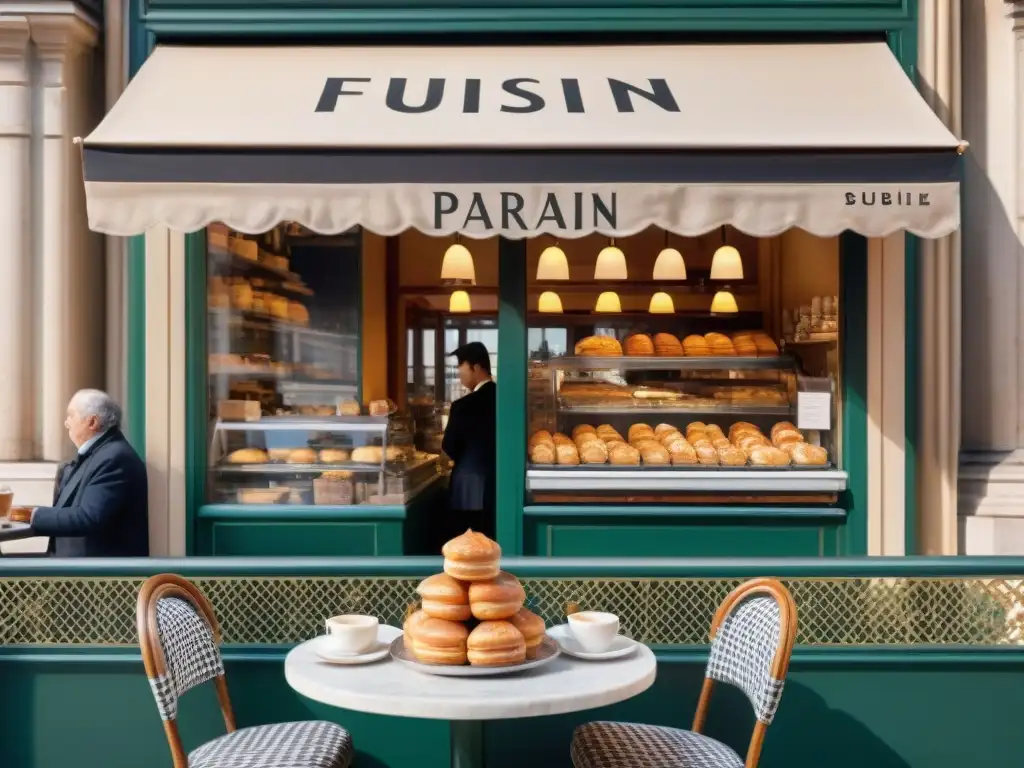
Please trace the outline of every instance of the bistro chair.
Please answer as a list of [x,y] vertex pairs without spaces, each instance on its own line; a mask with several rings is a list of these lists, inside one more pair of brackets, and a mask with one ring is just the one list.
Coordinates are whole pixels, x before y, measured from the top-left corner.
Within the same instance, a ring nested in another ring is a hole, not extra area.
[[[192,583],[177,575],[161,574],[150,578],[142,585],[137,604],[137,625],[144,664],[170,747],[174,768],[349,768],[353,754],[353,744],[349,732],[334,723],[319,721],[279,723],[237,729],[227,687],[224,667],[219,648],[220,630],[210,603]],[[197,748],[186,756],[176,723],[179,697],[191,689],[213,679],[227,733]]]
[[[781,582],[771,579],[756,579],[744,583],[731,592],[717,610],[711,625],[711,649],[704,680],[691,730],[631,723],[591,722],[577,728],[573,736],[570,754],[575,768],[755,768],[758,764],[765,735],[779,704],[797,631],[797,611],[792,596]],[[702,733],[713,688],[716,682],[728,683],[741,689],[754,708],[756,721],[745,760],[728,746]]]

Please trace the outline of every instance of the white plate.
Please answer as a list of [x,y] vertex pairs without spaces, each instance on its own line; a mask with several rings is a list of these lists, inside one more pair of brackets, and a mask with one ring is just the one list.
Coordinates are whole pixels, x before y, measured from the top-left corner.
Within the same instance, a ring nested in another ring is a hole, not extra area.
[[488,677],[513,674],[538,667],[553,661],[559,654],[559,644],[546,636],[543,640],[535,658],[520,663],[501,666],[441,665],[425,664],[417,660],[405,646],[402,637],[398,637],[391,644],[391,655],[396,660],[426,674],[451,677]]
[[330,664],[345,665],[354,665],[372,663],[387,657],[393,640],[403,634],[401,629],[387,625],[380,625],[376,644],[369,650],[359,654],[339,654],[328,647],[326,636],[320,636],[313,641],[313,651],[319,659]]
[[623,635],[618,635],[607,650],[599,653],[593,653],[585,651],[572,634],[568,625],[564,624],[551,627],[546,633],[557,642],[563,652],[571,656],[586,660],[598,661],[615,659],[624,657],[634,652],[638,645],[636,641]]

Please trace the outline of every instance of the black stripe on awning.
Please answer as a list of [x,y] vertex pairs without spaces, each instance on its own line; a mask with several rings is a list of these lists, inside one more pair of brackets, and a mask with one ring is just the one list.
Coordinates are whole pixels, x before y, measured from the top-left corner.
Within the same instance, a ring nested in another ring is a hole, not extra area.
[[961,180],[961,156],[954,150],[890,151],[833,151],[805,150],[704,152],[692,151],[527,151],[379,150],[345,151],[131,148],[86,147],[84,154],[86,182],[265,184],[436,184],[681,183],[890,183],[932,183]]

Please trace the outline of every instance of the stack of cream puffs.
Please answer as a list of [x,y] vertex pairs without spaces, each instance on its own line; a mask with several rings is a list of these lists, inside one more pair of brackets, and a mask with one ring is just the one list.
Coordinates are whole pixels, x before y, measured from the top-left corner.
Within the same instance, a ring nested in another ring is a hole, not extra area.
[[444,572],[428,577],[417,586],[421,606],[408,617],[403,627],[406,648],[421,662],[426,664],[498,666],[520,663],[535,656],[545,633],[545,624],[542,618],[523,607],[526,599],[525,591],[516,576],[500,570],[500,546],[482,534],[470,530],[443,545]]

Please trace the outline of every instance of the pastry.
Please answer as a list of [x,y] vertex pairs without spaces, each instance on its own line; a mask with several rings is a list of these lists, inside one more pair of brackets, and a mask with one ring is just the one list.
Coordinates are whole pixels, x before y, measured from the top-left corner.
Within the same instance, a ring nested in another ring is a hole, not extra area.
[[643,463],[647,465],[658,466],[668,465],[671,460],[669,451],[659,443],[653,440],[642,440],[635,446],[640,452]]
[[356,400],[347,400],[342,402],[341,402],[338,408],[338,413],[343,416],[357,416],[361,415],[361,406]]
[[379,446],[361,446],[353,449],[350,455],[350,457],[353,462],[373,464],[380,464],[384,457],[383,449]]
[[780,431],[796,431],[802,437],[802,435],[794,424],[788,421],[781,421],[773,425],[770,431],[770,436],[773,440]]
[[793,464],[806,466],[809,465],[824,465],[828,463],[828,456],[825,448],[802,442],[794,444],[788,452]]
[[467,663],[467,643],[469,632],[465,625],[458,622],[429,617],[422,610],[408,618],[403,627],[407,647],[417,660],[427,664],[450,665],[462,665]]
[[608,435],[621,438],[620,433],[612,426],[608,424],[601,424],[596,429],[597,436],[606,439],[604,435]]
[[658,438],[661,443],[667,446],[671,442],[678,440],[682,440],[685,441],[685,437],[677,430],[666,433],[662,433]]
[[469,585],[468,592],[469,605],[474,618],[481,620],[494,620],[510,618],[522,607],[526,598],[525,591],[516,577],[501,570],[494,579],[475,581]]
[[566,443],[556,443],[554,447],[556,463],[560,465],[580,465],[580,456],[577,447],[570,441]]
[[685,430],[687,437],[689,437],[691,433],[707,433],[707,425],[702,422],[696,421],[687,424]]
[[602,464],[607,462],[609,457],[609,453],[607,445],[602,441],[598,439],[587,441],[587,442],[578,448],[581,462],[585,464]]
[[616,339],[608,336],[589,336],[576,343],[575,348],[575,354],[581,356],[621,356],[623,352],[621,345]]
[[552,436],[552,441],[555,446],[564,445],[570,445],[575,446],[575,441],[563,433],[554,433]]
[[267,455],[263,450],[255,448],[243,448],[235,451],[228,455],[227,459],[228,463],[237,464],[249,464],[266,463],[268,459]]
[[730,426],[728,436],[732,441],[739,432],[744,431],[758,432],[760,431],[755,425],[748,422],[744,422],[736,422]]
[[529,455],[531,463],[538,464],[555,464],[557,457],[556,448],[553,443],[540,442],[530,448]]
[[528,442],[529,447],[534,447],[534,446],[542,443],[552,445],[554,444],[552,434],[545,430],[539,430],[532,434]]
[[646,423],[634,423],[629,427],[627,436],[629,444],[631,444],[641,437],[654,437],[655,434],[653,429]]
[[741,466],[746,464],[747,458],[743,451],[726,443],[726,446],[717,448],[721,465],[732,466]]
[[678,438],[664,444],[669,453],[672,465],[692,465],[698,463],[696,450],[684,438]]
[[577,439],[579,435],[583,433],[587,433],[598,434],[595,430],[591,425],[585,424],[581,424],[574,427],[571,434],[573,439]]
[[720,426],[716,424],[708,424],[706,427],[706,432],[708,435],[709,439],[713,441],[717,438],[722,437],[726,437]]
[[704,336],[694,334],[684,338],[682,344],[684,355],[689,356],[711,356],[710,348]]
[[288,458],[288,463],[297,464],[313,464],[317,462],[318,456],[317,452],[313,449],[309,448],[300,448],[290,451]]
[[659,423],[654,429],[654,433],[656,437],[661,438],[666,434],[673,432],[678,432],[678,428],[673,425],[666,423]]
[[509,621],[484,621],[471,632],[467,640],[467,656],[470,664],[476,666],[497,666],[520,663],[526,659],[526,648],[524,635]]
[[643,334],[633,334],[626,338],[624,344],[624,350],[626,355],[633,356],[653,356],[655,351],[653,341],[650,336]]
[[474,581],[492,579],[498,575],[501,549],[498,544],[484,535],[470,529],[463,534],[448,541],[442,548],[444,558],[444,572],[456,579],[467,581]]
[[369,407],[369,414],[372,416],[385,416],[395,412],[397,409],[396,405],[390,400],[375,400],[370,402]]
[[469,599],[469,591],[466,584],[444,573],[439,573],[431,576],[421,582],[416,590],[422,601],[422,611],[430,618],[442,619],[450,621],[468,621],[472,616]]
[[672,334],[664,333],[658,333],[653,337],[654,351],[656,356],[684,356],[683,348],[679,339]]
[[749,456],[755,450],[763,448],[770,447],[768,440],[761,435],[748,434],[736,440],[735,445]]
[[616,443],[609,451],[610,462],[615,465],[639,466],[641,459],[641,455],[638,450],[624,443]]
[[331,448],[319,450],[319,461],[326,464],[341,463],[349,460],[349,451],[344,449]]
[[758,466],[786,466],[790,464],[790,458],[787,453],[777,448],[768,446],[754,448],[749,454],[750,464]]
[[772,444],[778,447],[785,443],[803,442],[803,435],[797,430],[790,430],[784,429],[774,433],[771,440]]
[[702,465],[718,465],[720,461],[718,450],[708,441],[701,441],[693,446],[697,456],[698,462]]
[[522,608],[508,620],[524,637],[527,659],[535,658],[545,636],[545,623],[542,618],[525,608]]
[[721,437],[711,438],[710,441],[715,448],[720,449],[731,446],[732,444],[725,436]]

